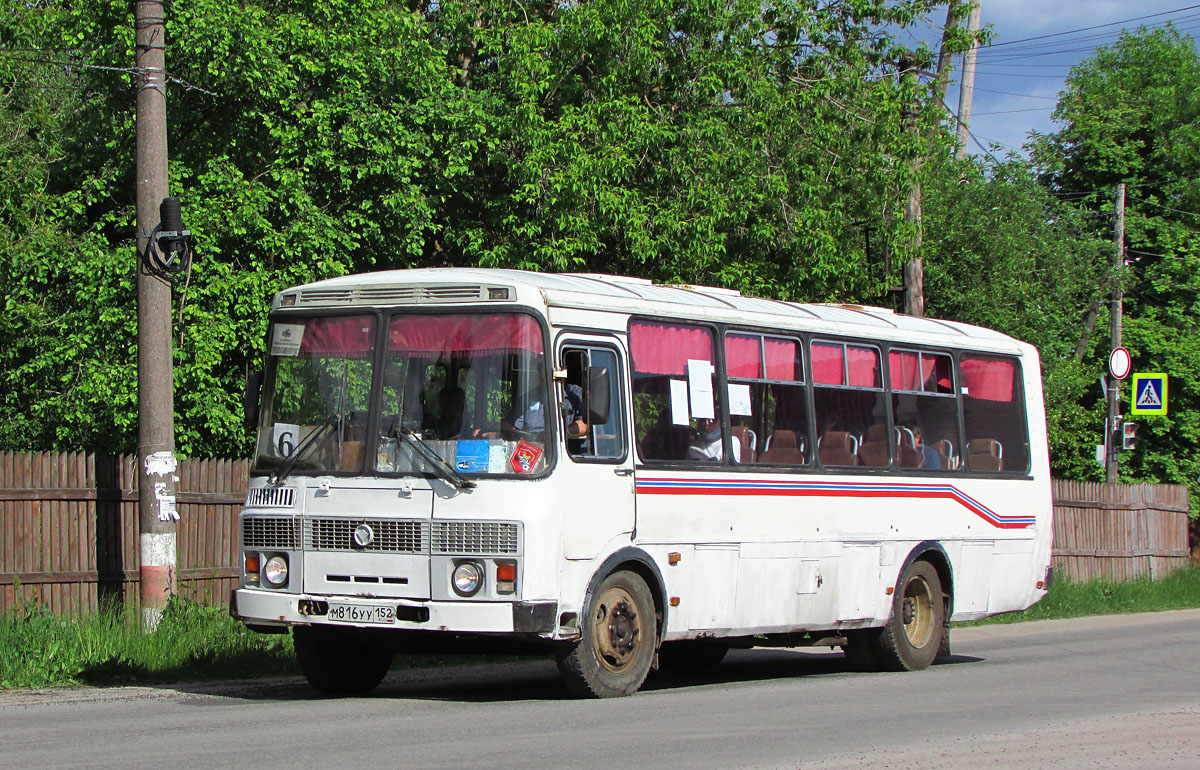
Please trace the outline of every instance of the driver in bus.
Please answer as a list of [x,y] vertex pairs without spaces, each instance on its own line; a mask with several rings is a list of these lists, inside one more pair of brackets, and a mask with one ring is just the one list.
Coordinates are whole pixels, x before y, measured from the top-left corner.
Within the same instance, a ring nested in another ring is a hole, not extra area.
[[[514,432],[537,435],[544,440],[546,419],[544,406],[540,398],[525,399],[525,409],[514,408],[506,418],[501,421],[501,431],[476,430],[474,436],[481,438],[501,438],[505,432]],[[582,418],[583,402],[583,388],[576,384],[569,383],[564,386],[564,396],[561,405],[566,433],[569,438],[584,438],[587,434],[588,426]]]

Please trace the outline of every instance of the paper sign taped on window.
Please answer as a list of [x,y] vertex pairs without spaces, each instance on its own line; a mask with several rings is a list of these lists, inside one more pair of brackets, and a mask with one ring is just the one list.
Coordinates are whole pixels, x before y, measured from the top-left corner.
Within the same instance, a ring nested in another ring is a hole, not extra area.
[[300,347],[304,336],[305,326],[301,324],[278,324],[273,327],[273,333],[270,354],[276,356],[283,356],[294,357],[299,355]]
[[713,376],[714,368],[710,361],[688,359],[688,381],[692,416],[699,419],[704,418],[711,419],[715,418],[715,402],[713,390]]
[[752,416],[751,393],[751,389],[749,384],[743,383],[728,383],[728,390],[730,415]]
[[670,393],[672,424],[685,426],[690,424],[690,415],[688,403],[688,383],[683,380],[670,380]]

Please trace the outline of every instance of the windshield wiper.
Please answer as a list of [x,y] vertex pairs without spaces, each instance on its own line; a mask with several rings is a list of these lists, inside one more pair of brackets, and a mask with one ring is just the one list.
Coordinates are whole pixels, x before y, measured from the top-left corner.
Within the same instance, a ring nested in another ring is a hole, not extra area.
[[316,442],[324,433],[340,419],[341,415],[335,413],[329,415],[321,424],[314,428],[286,459],[281,466],[269,480],[270,484],[278,484],[285,480],[300,459]]
[[407,441],[426,462],[436,474],[458,489],[468,489],[476,487],[476,483],[462,475],[451,465],[444,460],[431,448],[424,441],[415,431],[397,427],[392,427],[391,433],[398,436]]

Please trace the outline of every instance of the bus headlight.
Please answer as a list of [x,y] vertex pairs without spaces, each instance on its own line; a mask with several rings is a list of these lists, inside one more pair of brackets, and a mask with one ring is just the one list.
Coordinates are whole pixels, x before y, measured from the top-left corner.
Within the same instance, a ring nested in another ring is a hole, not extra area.
[[480,566],[473,562],[461,562],[455,568],[452,575],[452,585],[455,592],[461,596],[471,596],[477,593],[483,585],[483,572]]
[[269,558],[264,565],[261,573],[269,585],[276,588],[286,586],[288,579],[288,565],[286,557],[282,555],[276,555]]

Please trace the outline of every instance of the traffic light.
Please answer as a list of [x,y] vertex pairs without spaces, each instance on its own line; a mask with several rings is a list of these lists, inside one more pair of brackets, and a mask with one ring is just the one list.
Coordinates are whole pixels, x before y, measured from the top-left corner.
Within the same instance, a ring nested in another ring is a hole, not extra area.
[[1121,449],[1124,451],[1130,451],[1137,448],[1138,436],[1138,423],[1134,422],[1123,422],[1121,426]]

